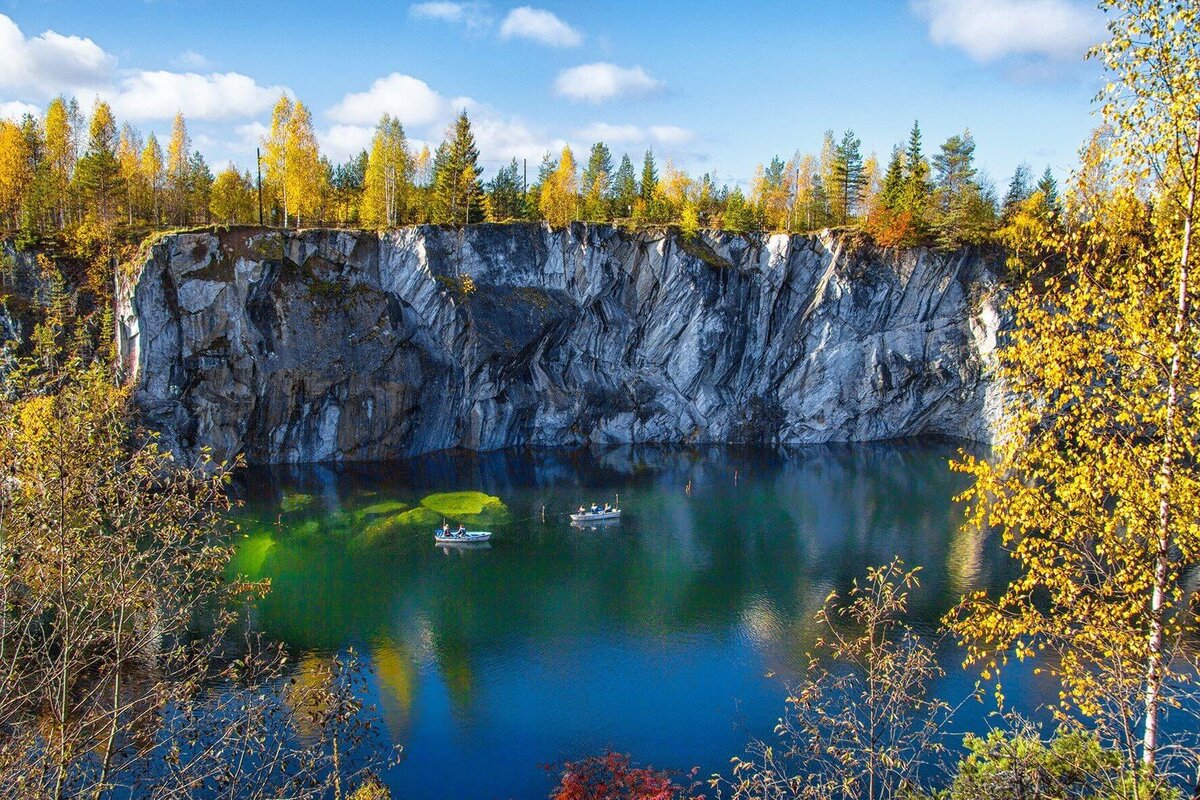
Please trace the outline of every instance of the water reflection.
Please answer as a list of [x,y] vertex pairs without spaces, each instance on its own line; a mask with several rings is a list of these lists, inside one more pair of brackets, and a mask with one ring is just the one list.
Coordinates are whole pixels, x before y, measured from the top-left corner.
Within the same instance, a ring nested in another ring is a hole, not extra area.
[[[870,566],[898,556],[925,567],[923,589],[913,596],[913,619],[930,629],[966,590],[998,584],[1009,565],[995,542],[980,532],[960,531],[962,512],[952,501],[968,480],[946,468],[960,445],[935,441],[775,450],[627,448],[439,454],[392,464],[325,466],[248,471],[241,480],[243,534],[235,568],[255,578],[271,578],[273,591],[255,611],[257,624],[301,653],[327,653],[352,645],[372,654],[376,698],[395,741],[405,744],[407,759],[387,777],[404,797],[544,796],[547,779],[537,766],[612,746],[658,764],[720,770],[751,733],[767,733],[781,709],[784,680],[801,669],[818,633],[811,619],[831,590],[843,591]],[[466,490],[498,498],[490,547],[435,547],[421,504],[431,494]],[[618,524],[572,528],[567,512],[620,494],[624,517]],[[938,691],[969,692],[971,680],[957,670],[958,653],[946,653],[951,674]]]

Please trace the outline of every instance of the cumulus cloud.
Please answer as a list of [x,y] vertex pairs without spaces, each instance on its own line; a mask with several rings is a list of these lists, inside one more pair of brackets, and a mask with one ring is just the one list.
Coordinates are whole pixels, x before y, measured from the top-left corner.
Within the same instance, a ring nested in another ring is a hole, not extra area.
[[1104,39],[1105,29],[1100,11],[1084,0],[910,0],[912,9],[928,23],[930,37],[936,44],[960,48],[976,61],[987,63],[1009,56],[1032,56],[1066,60],[1080,57],[1088,47]]
[[674,147],[690,143],[696,138],[695,132],[689,129],[672,125],[654,125],[644,128],[630,124],[615,124],[598,122],[573,132],[573,139],[590,142],[601,141],[612,144],[648,143]]
[[189,49],[181,53],[172,60],[172,65],[189,70],[201,70],[210,67],[211,63],[207,57],[193,50]]
[[74,36],[65,36],[49,30],[36,37],[27,38],[16,23],[6,15],[0,15],[0,86],[17,91],[28,91],[48,96],[60,91],[102,86],[109,79],[116,67],[116,58],[105,51],[91,39]]
[[40,116],[42,109],[35,105],[18,101],[13,101],[9,102],[0,102],[0,119],[8,120],[18,122],[28,113],[36,117]]
[[548,46],[566,48],[579,46],[583,41],[583,35],[550,11],[523,6],[511,10],[501,24],[500,35],[502,39],[523,38]]
[[623,67],[603,61],[572,67],[560,73],[555,82],[555,89],[558,94],[571,100],[597,103],[621,97],[643,96],[661,90],[664,85],[639,66]]
[[393,73],[374,81],[367,91],[346,94],[329,112],[329,117],[337,123],[374,126],[385,112],[399,118],[404,125],[421,126],[445,119],[456,107],[454,101],[447,99],[420,79],[399,73]]
[[409,13],[414,18],[440,21],[455,24],[460,24],[473,29],[486,27],[490,25],[492,21],[487,5],[481,2],[450,2],[441,1],[416,3],[409,7]]
[[689,143],[695,139],[695,134],[692,130],[677,126],[669,125],[650,126],[649,133],[654,140],[665,145],[680,145]]
[[223,120],[253,116],[271,108],[280,95],[288,92],[283,86],[264,87],[248,76],[233,72],[206,74],[159,71],[136,71],[122,78],[110,99],[117,116],[135,120],[169,119],[181,110],[187,118],[197,120]]
[[640,127],[630,124],[614,124],[602,122],[598,122],[574,131],[574,138],[593,142],[600,141],[616,144],[642,141],[646,138],[645,133]]

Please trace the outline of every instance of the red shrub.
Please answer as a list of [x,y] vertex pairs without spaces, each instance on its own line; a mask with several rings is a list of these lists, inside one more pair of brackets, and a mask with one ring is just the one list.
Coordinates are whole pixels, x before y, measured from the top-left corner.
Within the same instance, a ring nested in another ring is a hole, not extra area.
[[647,767],[632,766],[628,755],[611,752],[564,764],[560,782],[551,795],[551,800],[702,800],[701,796],[691,794],[696,784],[690,790],[676,783],[672,773]]

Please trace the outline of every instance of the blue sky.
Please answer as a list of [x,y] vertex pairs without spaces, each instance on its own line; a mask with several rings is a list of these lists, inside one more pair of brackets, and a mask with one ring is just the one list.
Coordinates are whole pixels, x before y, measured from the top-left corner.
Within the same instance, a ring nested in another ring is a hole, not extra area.
[[184,111],[196,145],[217,166],[230,159],[249,166],[275,96],[286,90],[311,107],[325,151],[337,161],[367,144],[373,122],[386,110],[400,115],[411,138],[435,144],[452,114],[464,106],[474,119],[485,165],[527,156],[532,173],[543,151],[569,144],[583,150],[598,137],[636,157],[648,146],[694,173],[710,170],[729,183],[746,181],[759,161],[819,149],[823,130],[852,128],[882,160],[919,118],[928,148],[968,126],[976,137],[979,163],[1002,186],[1021,159],[1065,175],[1094,120],[1091,99],[1102,80],[1096,63],[1081,61],[1084,49],[1103,36],[1103,18],[1087,0],[839,0],[835,2],[577,2],[383,2],[293,0],[289,2],[0,0],[0,99],[0,115],[14,116],[60,92],[76,93],[86,108],[97,95],[112,102],[119,117],[164,136],[176,109]]

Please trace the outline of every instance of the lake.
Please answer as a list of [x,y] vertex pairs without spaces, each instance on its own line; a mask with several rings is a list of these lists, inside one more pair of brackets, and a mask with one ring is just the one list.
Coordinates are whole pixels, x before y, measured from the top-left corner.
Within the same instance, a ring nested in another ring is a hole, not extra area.
[[[353,646],[373,665],[369,701],[377,705],[392,740],[404,746],[404,760],[384,776],[398,798],[544,798],[553,783],[544,765],[614,749],[659,767],[710,773],[725,769],[751,736],[768,736],[783,707],[788,679],[797,675],[820,630],[813,619],[828,594],[896,555],[925,570],[911,606],[912,624],[929,632],[966,590],[1001,584],[1012,567],[994,535],[962,530],[963,510],[953,500],[969,480],[947,468],[961,443],[925,440],[780,449],[636,448],[441,453],[399,462],[248,470],[239,477],[241,542],[234,565],[252,577],[270,577],[274,589],[254,613],[257,626],[289,644],[301,662]],[[450,511],[495,534],[490,546],[435,547],[431,532]],[[614,501],[618,495],[624,514],[618,525],[573,529],[566,514],[583,503]],[[961,654],[947,644],[940,652],[948,675],[932,691],[957,703],[971,691],[975,678],[959,669]],[[1025,673],[1006,693],[1019,708],[1053,698],[1056,690]],[[954,728],[978,728],[990,707],[971,702]]]

